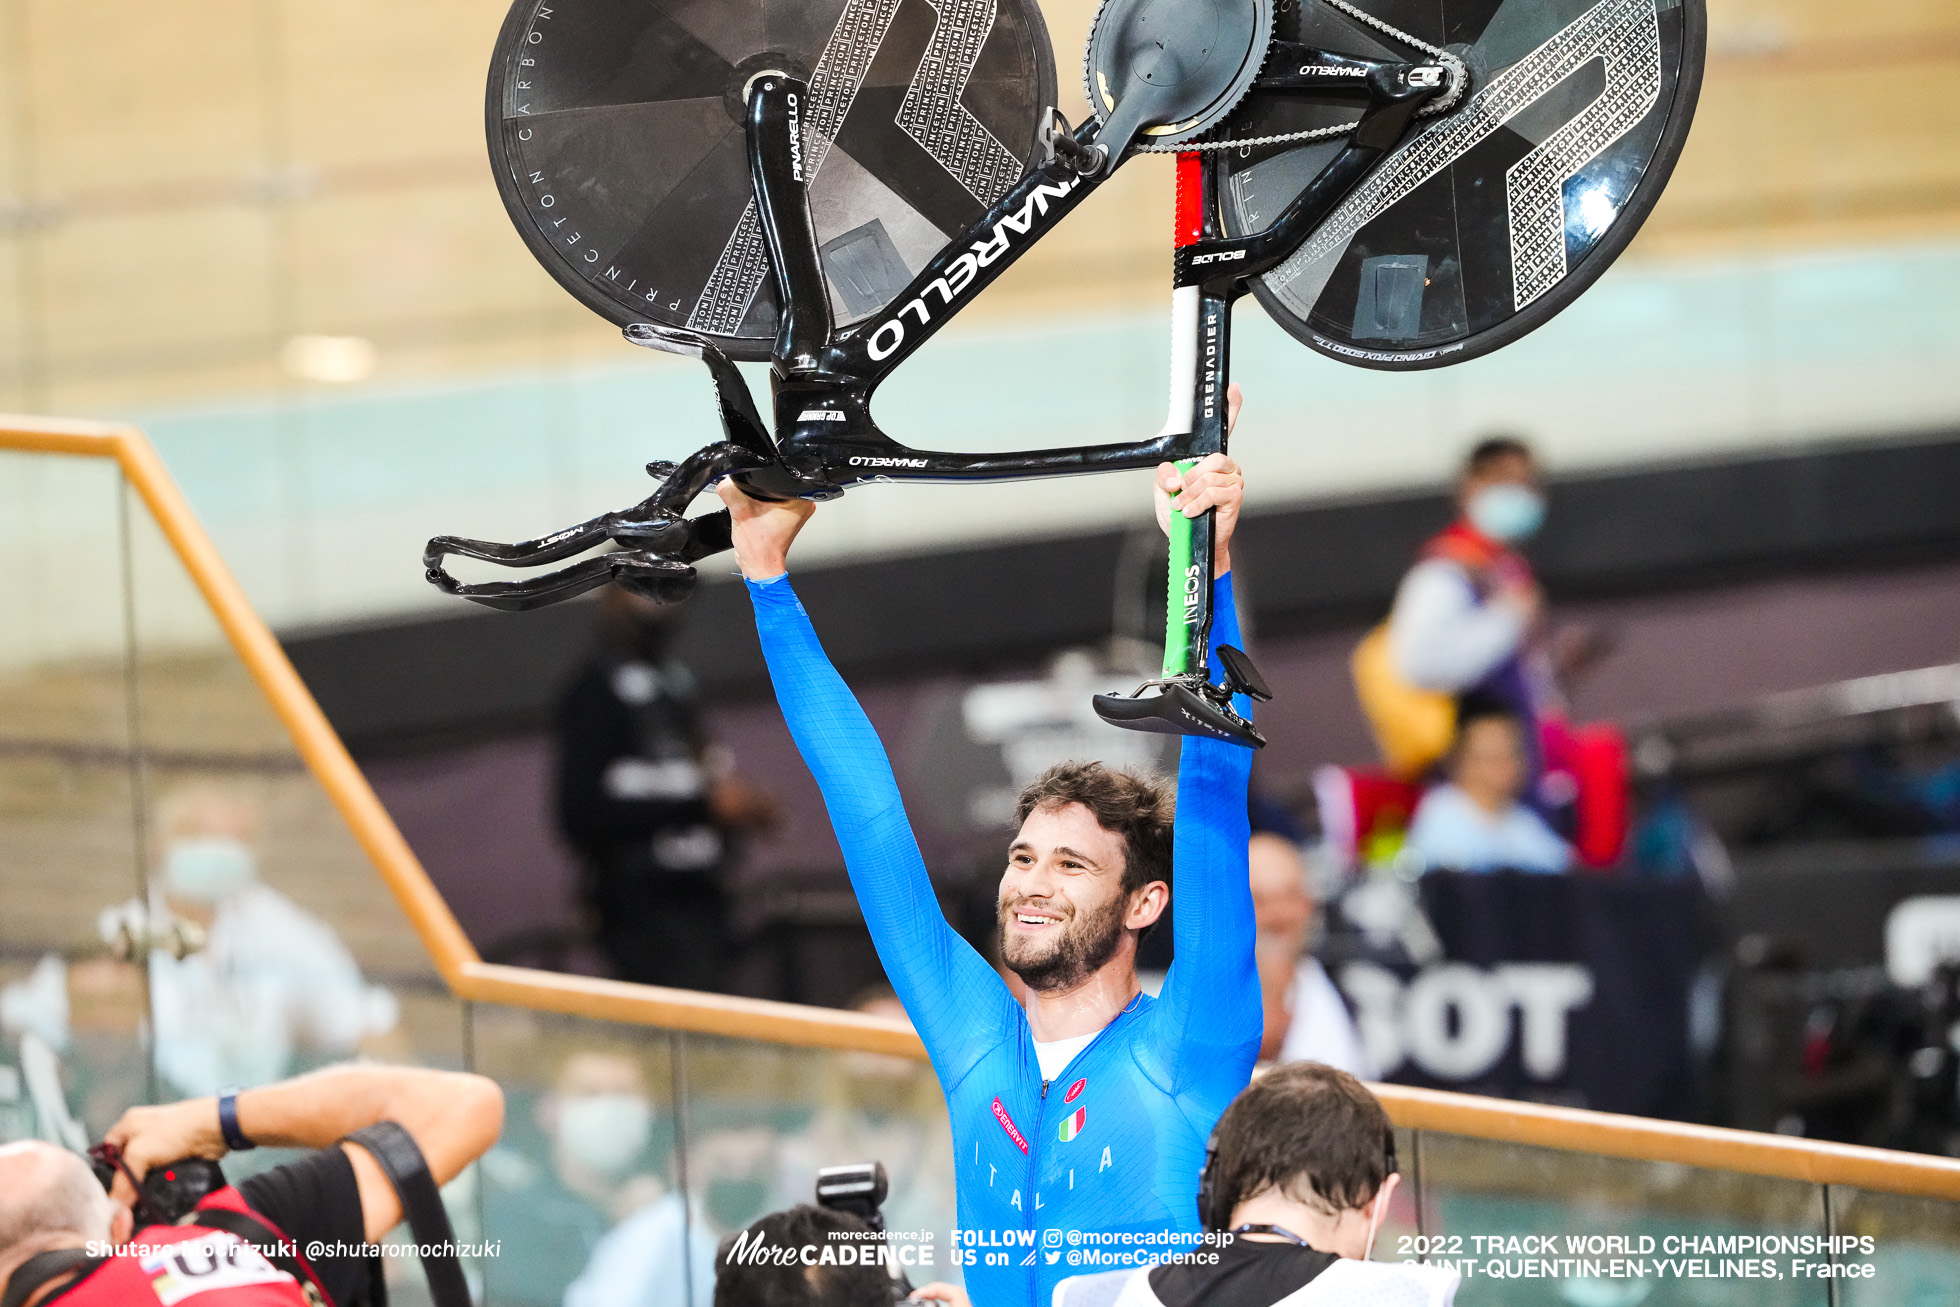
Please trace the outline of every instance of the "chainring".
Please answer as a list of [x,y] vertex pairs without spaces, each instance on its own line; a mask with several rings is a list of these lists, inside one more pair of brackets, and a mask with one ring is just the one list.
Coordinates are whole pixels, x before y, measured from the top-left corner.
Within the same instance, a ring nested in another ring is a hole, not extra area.
[[1176,104],[1167,114],[1169,121],[1145,130],[1141,138],[1158,147],[1186,143],[1219,125],[1241,104],[1264,65],[1274,35],[1274,0],[1102,0],[1094,17],[1083,57],[1084,91],[1096,119],[1106,125],[1127,87],[1136,85],[1174,92]]
[[506,17],[491,64],[485,105],[489,151],[505,209],[534,256],[573,296],[615,324],[652,323],[699,333],[735,359],[767,359],[780,310],[751,192],[743,124],[745,84],[762,70],[785,71],[810,82],[803,136],[811,207],[835,320],[843,326],[882,311],[932,257],[1017,183],[1042,152],[1039,132],[1056,92],[1052,47],[1036,0],[519,0]]

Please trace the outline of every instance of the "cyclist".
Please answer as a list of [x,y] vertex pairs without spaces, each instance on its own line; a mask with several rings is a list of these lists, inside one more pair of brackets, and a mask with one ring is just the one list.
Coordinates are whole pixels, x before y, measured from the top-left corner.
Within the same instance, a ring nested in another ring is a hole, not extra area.
[[[1002,959],[1030,990],[1025,1009],[1002,978],[943,919],[885,754],[867,718],[825,655],[787,577],[787,550],[815,507],[807,501],[757,502],[726,481],[719,490],[733,517],[733,547],[750,590],[762,645],[786,720],[821,789],[882,963],[926,1045],[952,1113],[961,1243],[969,1290],[989,1307],[1046,1305],[1058,1280],[1087,1268],[1141,1264],[1176,1247],[1170,1235],[1197,1236],[1196,1181],[1211,1125],[1247,1081],[1260,1045],[1262,1021],[1247,866],[1249,749],[1210,739],[1183,740],[1175,809],[1160,785],[1091,763],[1055,767],[1026,790],[997,898]],[[1213,645],[1238,642],[1228,550],[1244,487],[1236,464],[1214,454],[1183,474],[1168,463],[1158,469],[1159,518],[1216,509]],[[1135,944],[1168,905],[1174,861],[1181,887],[1173,924],[1176,960],[1155,1001],[1139,991]]]

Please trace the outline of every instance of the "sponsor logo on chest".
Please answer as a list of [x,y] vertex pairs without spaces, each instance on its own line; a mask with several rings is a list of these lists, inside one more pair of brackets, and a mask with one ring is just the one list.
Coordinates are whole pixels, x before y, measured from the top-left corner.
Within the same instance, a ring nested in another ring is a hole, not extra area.
[[1031,1150],[1025,1137],[1012,1120],[998,1096],[993,1099],[991,1109],[992,1113],[1004,1130],[1024,1155]]

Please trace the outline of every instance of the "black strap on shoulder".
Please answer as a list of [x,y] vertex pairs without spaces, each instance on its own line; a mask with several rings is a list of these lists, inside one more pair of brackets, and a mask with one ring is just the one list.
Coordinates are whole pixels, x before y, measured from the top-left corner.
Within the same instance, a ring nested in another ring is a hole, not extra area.
[[253,1247],[273,1265],[296,1281],[311,1307],[335,1307],[311,1266],[298,1257],[291,1243],[283,1241],[272,1227],[246,1213],[223,1207],[205,1206],[193,1210],[186,1222],[198,1227],[221,1230],[235,1235]]
[[109,1259],[105,1256],[91,1255],[81,1248],[63,1248],[44,1251],[28,1258],[16,1267],[4,1286],[4,1294],[0,1294],[0,1307],[21,1307],[39,1290],[58,1277],[78,1271],[69,1282],[42,1300],[42,1307],[57,1300],[84,1281]]
[[420,1258],[434,1307],[471,1307],[471,1299],[456,1250],[454,1231],[425,1158],[411,1134],[396,1122],[382,1121],[346,1136],[344,1141],[358,1144],[374,1157],[395,1190],[412,1235],[421,1253]]

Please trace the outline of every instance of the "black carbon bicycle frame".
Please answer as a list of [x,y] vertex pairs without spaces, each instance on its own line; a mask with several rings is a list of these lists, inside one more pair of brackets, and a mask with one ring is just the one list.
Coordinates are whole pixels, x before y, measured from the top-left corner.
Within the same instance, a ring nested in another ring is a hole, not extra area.
[[[677,463],[648,466],[665,483],[643,503],[540,539],[509,546],[443,536],[431,541],[424,560],[432,583],[493,608],[539,607],[614,580],[656,598],[678,597],[693,580],[692,561],[728,547],[727,514],[682,517],[694,497],[724,475],[760,498],[829,498],[863,482],[1008,480],[1133,469],[1198,458],[1226,450],[1231,308],[1253,279],[1283,261],[1403,136],[1419,105],[1438,89],[1435,77],[1418,82],[1411,71],[1437,66],[1367,60],[1280,42],[1269,65],[1289,70],[1261,79],[1254,90],[1367,92],[1369,104],[1346,144],[1266,231],[1227,239],[1220,226],[1221,161],[1216,151],[1204,156],[1201,235],[1175,251],[1173,365],[1188,370],[1188,409],[1179,401],[1159,435],[1124,443],[988,454],[913,449],[889,438],[873,421],[868,406],[878,384],[1039,239],[1076,208],[1112,169],[1071,167],[1095,151],[1097,126],[1093,121],[1050,144],[1049,157],[943,250],[878,314],[839,331],[833,323],[809,207],[800,122],[809,86],[785,73],[763,73],[751,82],[746,125],[751,180],[781,308],[772,361],[773,423],[765,427],[738,369],[711,341],[689,332],[645,323],[626,329],[629,341],[701,358],[714,378],[726,438]],[[513,567],[568,559],[607,538],[629,547],[526,582],[459,583],[442,569],[443,558],[453,553]],[[1200,586],[1185,623],[1186,666],[1204,672],[1211,616],[1210,587]],[[1209,576],[1214,550],[1210,513],[1193,523],[1192,560]]]
[[[1382,84],[1346,146],[1265,232],[1227,239],[1219,227],[1220,152],[1209,152],[1204,170],[1202,237],[1176,250],[1173,291],[1197,290],[1197,312],[1174,316],[1173,360],[1191,360],[1190,401],[1182,425],[1173,411],[1163,431],[1150,439],[1082,447],[983,454],[912,449],[889,438],[869,415],[869,401],[878,384],[1100,184],[1101,177],[1078,174],[1059,155],[1026,174],[1010,192],[943,250],[882,311],[841,332],[833,329],[798,156],[790,147],[798,103],[808,89],[788,76],[760,78],[751,96],[748,123],[752,179],[784,309],[773,354],[774,423],[781,459],[804,481],[816,477],[837,489],[872,480],[964,481],[1017,479],[1133,469],[1203,457],[1226,449],[1231,307],[1254,278],[1282,262],[1399,140],[1428,89],[1407,87],[1407,66],[1321,55],[1328,63],[1363,64]],[[1204,669],[1211,617],[1209,587],[1202,587],[1186,636],[1189,667]],[[1355,89],[1352,75],[1291,75],[1287,89]],[[1214,545],[1209,514],[1194,524],[1193,558],[1210,574]],[[744,488],[779,496],[790,488],[762,470],[734,474]],[[1077,144],[1093,143],[1092,123],[1077,132]],[[1311,56],[1273,61],[1297,68]]]

